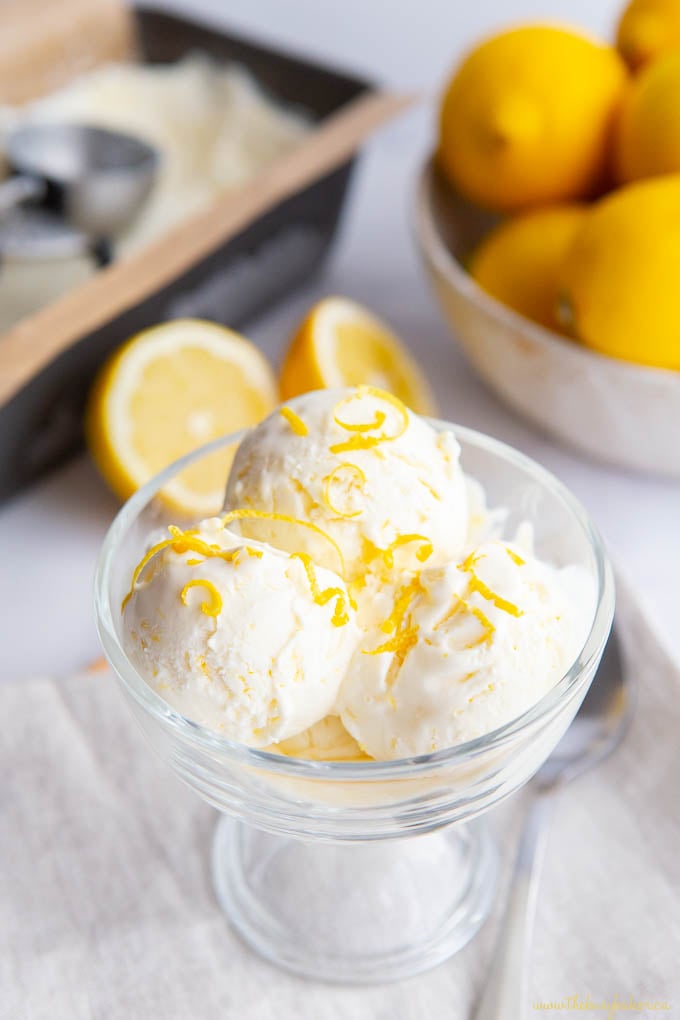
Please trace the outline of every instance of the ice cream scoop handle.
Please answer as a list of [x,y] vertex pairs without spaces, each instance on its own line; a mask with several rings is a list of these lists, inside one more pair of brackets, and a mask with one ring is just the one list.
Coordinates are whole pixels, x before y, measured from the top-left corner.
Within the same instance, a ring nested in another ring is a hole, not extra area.
[[538,795],[529,808],[520,840],[505,911],[491,961],[474,1020],[522,1020],[529,1015],[527,996],[528,992],[527,965],[533,929],[540,871],[553,799],[548,793]]
[[45,190],[43,182],[36,178],[25,176],[13,176],[0,184],[0,214],[5,213],[23,202],[40,199],[43,195]]

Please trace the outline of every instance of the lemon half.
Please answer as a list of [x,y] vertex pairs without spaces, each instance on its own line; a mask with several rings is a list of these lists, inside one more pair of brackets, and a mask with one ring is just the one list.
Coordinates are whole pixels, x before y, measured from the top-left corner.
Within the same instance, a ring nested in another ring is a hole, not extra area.
[[[249,341],[227,328],[202,320],[178,320],[155,326],[133,337],[106,362],[93,385],[86,414],[86,436],[93,458],[106,481],[122,500],[172,462],[210,440],[258,423],[278,404],[277,384],[267,360]],[[188,467],[164,487],[159,495],[174,511],[189,515],[209,514],[221,509],[228,471],[234,450],[221,450]]]
[[405,346],[383,322],[358,303],[342,297],[329,297],[314,305],[295,333],[284,360],[281,375],[281,393],[284,400],[312,390],[324,388],[368,384],[391,392],[415,412],[430,416],[436,414],[436,404],[427,380]]

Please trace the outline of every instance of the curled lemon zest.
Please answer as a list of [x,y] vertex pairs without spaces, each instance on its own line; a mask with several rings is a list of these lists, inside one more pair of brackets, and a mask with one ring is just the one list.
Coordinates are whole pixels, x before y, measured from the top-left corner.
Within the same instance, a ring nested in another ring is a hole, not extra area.
[[185,584],[180,594],[183,605],[188,606],[188,594],[191,589],[195,587],[202,587],[209,593],[209,599],[200,603],[200,609],[206,616],[217,617],[222,610],[223,602],[221,595],[215,585],[210,581],[206,579],[194,579]]
[[347,462],[339,465],[328,475],[324,477],[323,481],[324,485],[324,499],[329,509],[334,513],[339,516],[347,519],[356,517],[362,513],[362,508],[357,509],[356,511],[348,512],[343,511],[334,505],[331,498],[331,487],[339,472],[348,470],[353,473],[358,478],[361,485],[365,485],[366,481],[366,477],[363,471],[356,465]]
[[138,581],[143,571],[148,564],[159,552],[168,547],[174,545],[176,538],[170,538],[157,543],[147,551],[135,568],[132,576],[130,589],[122,601],[121,606],[121,612],[124,611],[135,590]]
[[288,406],[282,406],[280,409],[280,413],[288,423],[295,434],[299,436],[304,436],[308,435],[308,428],[304,421]]
[[251,519],[261,519],[293,524],[308,529],[324,538],[333,548],[337,556],[340,567],[340,572],[343,576],[345,572],[345,563],[343,554],[338,544],[323,530],[310,522],[279,513],[263,511],[245,508],[240,508],[229,511],[220,516],[223,527],[234,520]]
[[317,580],[314,563],[308,554],[301,552],[291,553],[291,558],[299,559],[302,563],[306,574],[314,602],[320,606],[325,606],[331,599],[336,598],[334,611],[331,621],[334,626],[345,626],[349,621],[349,616],[347,608],[347,595],[340,587],[331,587],[321,590]]
[[420,562],[424,562],[433,554],[433,545],[430,539],[423,535],[414,533],[399,536],[386,548],[382,552],[381,554],[386,566],[391,570],[394,566],[394,551],[401,546],[415,542],[420,542],[420,547],[416,552],[416,557]]
[[[180,554],[191,552],[197,553],[205,559],[219,558],[227,562],[238,562],[238,557],[241,547],[225,550],[215,543],[208,543],[199,537],[195,528],[184,531],[176,525],[167,526],[171,537],[157,543],[147,551],[133,571],[130,588],[121,603],[121,613],[125,609],[134,592],[144,570],[153,558],[167,548],[172,548],[173,552]],[[253,549],[246,546],[246,550],[250,556],[262,557],[262,551]],[[192,559],[186,561],[189,566],[199,565],[204,560]]]
[[[330,447],[330,452],[334,454],[349,451],[370,449],[384,442],[393,441],[403,435],[407,428],[409,420],[407,408],[398,398],[387,392],[375,387],[367,385],[359,385],[355,392],[343,398],[336,406],[334,413],[334,421],[343,429],[357,433],[346,440]],[[396,432],[392,435],[381,433],[374,435],[363,434],[379,429],[384,423],[386,418],[384,412],[378,411],[373,422],[354,424],[345,422],[338,417],[338,412],[341,407],[357,398],[368,395],[388,403],[398,412],[401,419]]]
[[[373,421],[366,423],[351,423],[343,421],[334,413],[334,420],[339,426],[348,431],[357,432],[367,432],[374,431],[379,428],[386,421],[386,413],[378,410]],[[355,394],[350,397],[346,397],[336,406],[336,410],[342,403],[355,398]]]
[[508,555],[513,562],[518,566],[525,565],[525,560],[518,554],[512,549],[508,546],[505,546],[505,550]]

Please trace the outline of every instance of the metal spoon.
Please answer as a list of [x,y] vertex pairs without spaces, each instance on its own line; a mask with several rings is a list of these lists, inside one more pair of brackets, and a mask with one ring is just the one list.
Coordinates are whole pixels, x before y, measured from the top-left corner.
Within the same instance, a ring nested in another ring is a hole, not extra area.
[[532,784],[537,794],[528,811],[516,858],[509,897],[487,978],[487,983],[474,1016],[476,1020],[519,1020],[526,1015],[528,973],[526,965],[530,949],[540,873],[549,821],[557,789],[595,765],[612,752],[623,736],[632,713],[631,686],[624,673],[616,633],[612,631],[596,675],[576,717],[556,748],[535,776]]
[[24,126],[11,133],[5,145],[5,155],[15,174],[0,185],[0,215],[24,202],[39,202],[64,216],[69,224],[92,238],[109,239],[119,233],[135,216],[148,196],[154,182],[159,160],[156,149],[136,137],[100,128],[68,123],[46,123]]

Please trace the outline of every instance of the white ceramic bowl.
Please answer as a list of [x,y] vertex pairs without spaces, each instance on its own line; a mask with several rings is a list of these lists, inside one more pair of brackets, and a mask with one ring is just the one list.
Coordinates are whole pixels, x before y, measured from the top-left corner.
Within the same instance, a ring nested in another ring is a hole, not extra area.
[[504,306],[481,289],[463,267],[462,261],[493,224],[495,219],[456,196],[428,160],[423,170],[417,190],[415,220],[417,239],[434,290],[453,333],[482,379],[515,410],[550,434],[592,457],[634,470],[680,477],[680,372],[651,368],[606,357],[537,325]]

